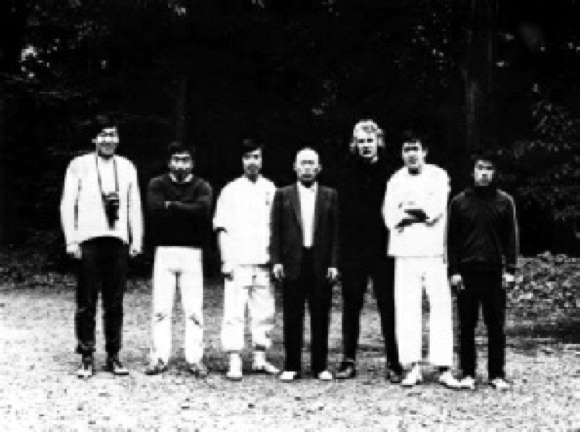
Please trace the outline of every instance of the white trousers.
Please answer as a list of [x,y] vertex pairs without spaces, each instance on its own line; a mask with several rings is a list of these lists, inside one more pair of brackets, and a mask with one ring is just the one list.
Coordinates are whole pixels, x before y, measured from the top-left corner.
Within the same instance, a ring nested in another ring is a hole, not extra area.
[[225,279],[224,286],[224,312],[221,336],[223,349],[227,352],[240,352],[244,346],[245,320],[246,308],[249,312],[252,346],[264,350],[271,346],[271,334],[274,324],[275,302],[269,267],[262,265],[242,265],[234,267],[232,280]]
[[429,359],[432,364],[439,366],[451,366],[453,361],[453,338],[451,293],[447,278],[447,269],[442,257],[397,257],[395,266],[395,290],[396,332],[400,362],[405,366],[411,363],[419,362],[422,358],[422,293],[425,288],[430,308],[429,331]]
[[203,282],[202,253],[201,249],[190,247],[161,246],[156,248],[153,273],[152,326],[152,338],[151,361],[162,360],[166,365],[171,354],[172,336],[172,314],[176,290],[179,289],[185,320],[185,331],[184,342],[186,363],[196,363],[200,361],[203,355]]

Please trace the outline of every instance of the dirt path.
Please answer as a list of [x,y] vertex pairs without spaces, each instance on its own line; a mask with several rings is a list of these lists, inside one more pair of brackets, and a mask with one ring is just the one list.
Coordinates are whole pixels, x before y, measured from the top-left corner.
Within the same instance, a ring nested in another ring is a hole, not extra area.
[[[382,377],[384,368],[378,318],[373,302],[365,306],[359,378],[343,383],[322,383],[309,379],[293,384],[283,384],[271,377],[247,375],[241,383],[232,383],[222,378],[225,365],[219,346],[219,324],[221,316],[221,293],[219,288],[206,290],[206,325],[207,357],[213,372],[206,380],[198,381],[182,372],[181,315],[177,314],[175,356],[170,372],[162,376],[148,377],[143,374],[149,338],[150,293],[146,288],[135,289],[127,294],[123,359],[132,372],[128,378],[114,378],[106,372],[99,372],[91,381],[79,381],[75,375],[78,358],[73,353],[74,344],[73,323],[74,302],[72,290],[40,289],[13,289],[0,286],[0,422],[2,430],[253,430],[478,430],[580,430],[580,358],[578,340],[563,342],[550,333],[539,338],[510,334],[507,370],[515,385],[512,390],[501,395],[481,382],[476,392],[455,392],[430,383],[408,390],[388,384]],[[332,320],[330,361],[333,366],[340,360],[340,306],[337,300]],[[273,357],[277,364],[282,364],[281,330],[278,316]],[[99,321],[97,362],[104,362]],[[511,316],[510,329],[517,329],[522,322]],[[485,359],[480,355],[479,371],[485,376]]]

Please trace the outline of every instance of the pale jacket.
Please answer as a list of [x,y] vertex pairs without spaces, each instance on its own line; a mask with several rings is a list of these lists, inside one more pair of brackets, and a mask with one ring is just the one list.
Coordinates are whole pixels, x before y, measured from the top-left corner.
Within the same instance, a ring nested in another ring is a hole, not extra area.
[[218,198],[213,224],[215,231],[223,230],[226,234],[222,243],[222,261],[234,265],[255,265],[268,264],[270,260],[269,247],[270,242],[271,222],[270,218],[272,205],[276,187],[271,181],[261,176],[255,183],[242,176],[226,185]]
[[[143,228],[143,217],[136,169],[130,161],[123,157],[115,155],[119,187],[119,217],[112,228],[110,228],[105,212],[98,180],[96,158],[95,152],[72,159],[67,169],[60,208],[61,218],[66,244],[79,244],[87,240],[102,237],[114,237],[120,239],[138,251],[142,250]],[[104,187],[114,184],[114,180],[102,178]],[[101,169],[101,177],[113,171]],[[100,166],[104,166],[101,159]]]
[[[390,179],[387,184],[386,196],[383,207],[383,216],[387,227],[390,231],[390,236],[387,254],[396,257],[432,257],[445,255],[445,230],[448,196],[450,191],[449,178],[446,171],[435,165],[425,164],[419,174],[412,175],[405,166],[397,171]],[[406,217],[405,208],[421,208],[428,216],[427,223],[416,223],[402,228],[396,226]]]

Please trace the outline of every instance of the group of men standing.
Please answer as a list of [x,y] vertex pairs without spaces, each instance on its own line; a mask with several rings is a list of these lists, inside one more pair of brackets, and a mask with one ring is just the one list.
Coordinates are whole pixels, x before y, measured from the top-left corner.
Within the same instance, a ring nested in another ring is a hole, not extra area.
[[[253,350],[252,371],[276,375],[286,383],[301,378],[305,306],[309,310],[311,330],[311,374],[321,381],[356,377],[360,318],[366,292],[371,281],[379,311],[386,355],[386,378],[409,388],[422,381],[422,294],[425,289],[429,302],[429,361],[440,368],[438,381],[447,387],[474,389],[476,369],[474,335],[480,303],[489,335],[489,384],[498,389],[510,388],[505,378],[505,285],[513,283],[516,266],[518,236],[513,199],[495,187],[495,163],[488,155],[474,157],[473,184],[451,201],[448,214],[449,177],[442,168],[426,163],[427,149],[423,136],[407,130],[400,141],[403,167],[391,175],[384,160],[384,133],[372,119],[356,123],[350,145],[351,156],[337,190],[319,184],[318,177],[322,169],[317,151],[307,147],[298,151],[294,163],[297,182],[279,189],[261,174],[263,151],[261,143],[247,138],[241,145],[242,176],[227,184],[219,196],[212,222],[212,187],[193,173],[194,153],[177,142],[168,147],[168,173],[150,180],[147,194],[148,226],[156,247],[153,274],[151,359],[145,374],[160,374],[167,370],[170,356],[172,312],[175,294],[179,289],[185,317],[185,359],[190,373],[203,378],[209,373],[203,359],[203,288],[202,251],[209,243],[212,224],[218,238],[224,281],[224,311],[220,342],[230,361],[226,376],[229,380],[242,380],[245,319],[248,311]],[[98,292],[102,293],[108,370],[118,375],[129,374],[119,359],[128,256],[140,253],[143,230],[140,198],[135,168],[128,160],[115,154],[119,141],[117,128],[106,116],[99,116],[95,124],[95,152],[74,159],[67,170],[60,212],[69,255],[79,259],[76,322],[77,352],[82,355],[78,376],[86,379],[94,374],[95,320]],[[343,358],[335,374],[327,367],[328,339],[333,288],[341,273]],[[274,280],[282,286],[285,363],[282,372],[266,358],[271,345],[275,311]],[[450,284],[458,288],[461,380],[452,376],[453,352],[452,302]]]

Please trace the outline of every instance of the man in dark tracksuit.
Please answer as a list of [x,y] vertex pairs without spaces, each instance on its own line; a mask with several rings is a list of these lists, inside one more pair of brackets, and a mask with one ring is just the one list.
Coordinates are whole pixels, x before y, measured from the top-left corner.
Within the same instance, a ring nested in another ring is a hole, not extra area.
[[475,389],[476,359],[474,333],[478,318],[479,306],[481,303],[485,325],[488,331],[488,372],[491,387],[502,390],[509,389],[510,385],[505,379],[505,335],[504,331],[506,299],[505,287],[513,285],[517,263],[518,243],[518,232],[514,202],[511,196],[494,186],[495,166],[489,157],[479,155],[474,158],[473,172],[474,184],[451,200],[448,223],[448,242],[449,272],[452,285],[458,288],[458,304],[460,324],[460,360],[463,376],[460,387],[468,389]]
[[395,331],[394,304],[394,260],[387,256],[388,231],[384,224],[381,212],[389,171],[382,157],[383,143],[382,131],[374,121],[365,120],[355,124],[351,146],[352,157],[339,189],[341,236],[343,313],[342,322],[343,344],[343,360],[336,377],[342,379],[353,378],[356,374],[356,354],[360,331],[360,316],[369,279],[371,278],[380,316],[387,360],[387,377],[394,383],[400,382],[402,369],[399,362]]

